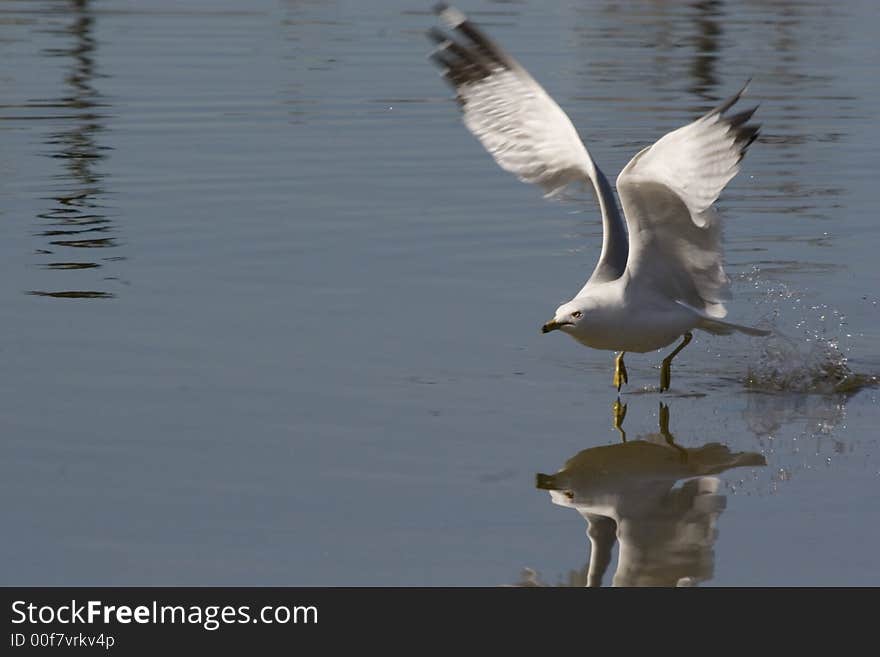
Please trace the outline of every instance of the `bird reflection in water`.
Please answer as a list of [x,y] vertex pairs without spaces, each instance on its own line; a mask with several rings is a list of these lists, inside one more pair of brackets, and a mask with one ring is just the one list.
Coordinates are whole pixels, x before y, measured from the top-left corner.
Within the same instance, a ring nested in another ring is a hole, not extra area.
[[[591,550],[585,585],[599,587],[611,561],[614,544],[619,541],[618,563],[612,582],[614,586],[668,586],[695,585],[713,577],[717,518],[725,507],[726,499],[719,491],[721,481],[712,475],[737,467],[767,465],[764,457],[758,453],[732,452],[721,443],[709,443],[697,448],[686,448],[678,445],[669,430],[669,408],[660,403],[659,432],[628,441],[622,428],[625,407],[616,402],[613,410],[615,427],[621,432],[623,443],[585,449],[567,461],[560,471],[553,475],[537,474],[537,488],[548,491],[554,504],[576,509],[587,521]],[[532,573],[523,584],[539,584]]]

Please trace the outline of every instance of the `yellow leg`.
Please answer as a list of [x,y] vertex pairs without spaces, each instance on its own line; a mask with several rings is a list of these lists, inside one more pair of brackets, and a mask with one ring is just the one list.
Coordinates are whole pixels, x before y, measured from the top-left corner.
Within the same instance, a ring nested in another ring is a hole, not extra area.
[[669,406],[660,401],[659,408],[659,417],[658,415],[659,428],[661,435],[665,438],[666,442],[671,444],[674,440],[669,431]]
[[616,356],[615,363],[615,369],[613,379],[613,384],[619,392],[623,384],[628,383],[627,371],[623,359],[625,352],[621,352]]
[[691,332],[686,332],[683,336],[682,342],[662,361],[661,372],[660,393],[669,389],[671,381],[671,363],[674,357],[686,346],[691,342],[693,336]]
[[661,402],[659,412],[659,425],[660,433],[664,438],[667,444],[679,451],[681,462],[686,464],[688,455],[687,451],[676,443],[674,437],[669,430],[669,407]]
[[627,404],[621,404],[619,397],[614,403],[612,407],[613,415],[613,426],[620,434],[623,442],[626,442],[626,433],[622,426],[623,420],[625,419],[627,408]]

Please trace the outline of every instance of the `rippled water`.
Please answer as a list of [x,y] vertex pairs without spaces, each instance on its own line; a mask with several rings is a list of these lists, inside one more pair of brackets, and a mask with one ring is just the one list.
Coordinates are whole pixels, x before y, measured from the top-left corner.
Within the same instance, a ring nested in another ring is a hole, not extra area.
[[880,584],[876,373],[880,374],[875,160],[878,45],[874,2],[764,2],[467,2],[460,5],[517,56],[569,113],[599,163],[612,177],[639,148],[694,117],[749,78],[764,131],[718,204],[725,222],[728,271],[734,280],[730,319],[774,327],[772,340],[699,336],[676,360],[670,393],[656,394],[660,354],[630,355],[623,442],[612,421],[611,356],[538,331],[553,309],[581,286],[597,257],[601,232],[596,209],[588,196],[553,203],[498,169],[462,126],[450,94],[426,59],[430,2],[158,2],[12,1],[0,4],[0,201],[3,317],[0,390],[4,453],[0,469],[7,537],[0,548],[5,584],[210,584],[449,585],[645,583],[732,585]]

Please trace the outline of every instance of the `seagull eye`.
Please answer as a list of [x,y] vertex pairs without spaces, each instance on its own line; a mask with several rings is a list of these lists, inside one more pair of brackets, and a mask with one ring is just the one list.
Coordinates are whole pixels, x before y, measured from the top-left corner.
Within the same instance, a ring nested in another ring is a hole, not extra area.
[[574,311],[571,316],[576,319],[578,319],[582,317],[582,312],[580,311]]

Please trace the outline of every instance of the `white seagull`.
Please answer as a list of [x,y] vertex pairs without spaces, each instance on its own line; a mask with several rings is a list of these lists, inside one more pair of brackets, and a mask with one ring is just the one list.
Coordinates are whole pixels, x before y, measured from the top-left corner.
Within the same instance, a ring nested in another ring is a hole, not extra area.
[[753,336],[769,335],[769,331],[722,321],[727,312],[723,301],[729,297],[729,281],[723,269],[720,223],[711,206],[726,185],[737,173],[746,149],[758,136],[758,126],[747,123],[757,108],[725,114],[740,98],[746,87],[697,120],[669,133],[634,156],[616,179],[625,222],[620,215],[610,183],[592,159],[567,115],[519,63],[492,41],[459,10],[440,3],[434,9],[452,33],[433,28],[427,34],[438,46],[430,55],[456,92],[465,124],[502,167],[525,182],[539,184],[550,197],[572,182],[590,183],[598,201],[603,221],[603,242],[599,260],[589,279],[572,300],[560,306],[541,331],[561,330],[588,347],[617,352],[613,382],[619,391],[628,378],[623,359],[625,352],[649,352],[669,345],[682,336],[682,342],[662,361],[660,391],[669,389],[671,359],[692,340],[692,328],[725,335],[738,331]]

